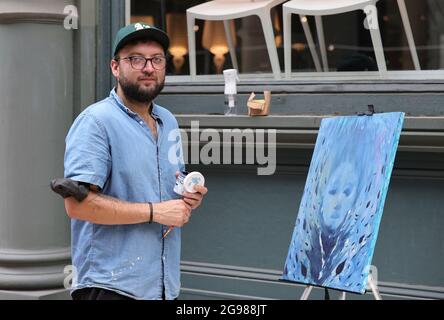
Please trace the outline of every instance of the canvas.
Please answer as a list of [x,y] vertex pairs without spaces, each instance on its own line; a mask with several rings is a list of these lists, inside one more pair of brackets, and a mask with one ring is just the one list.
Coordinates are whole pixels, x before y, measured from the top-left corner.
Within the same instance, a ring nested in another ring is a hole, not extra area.
[[377,237],[379,227],[404,117],[404,112],[376,114],[369,116],[352,116],[328,118],[322,120],[306,182],[286,260],[282,279],[295,282],[358,293],[365,293],[368,275]]

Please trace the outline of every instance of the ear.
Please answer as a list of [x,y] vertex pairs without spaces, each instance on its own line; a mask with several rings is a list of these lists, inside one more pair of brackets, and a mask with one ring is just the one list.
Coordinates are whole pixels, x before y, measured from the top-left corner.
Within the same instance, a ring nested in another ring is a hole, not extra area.
[[118,79],[119,73],[119,65],[118,61],[117,61],[113,59],[112,59],[110,63],[110,67],[113,74],[116,79]]

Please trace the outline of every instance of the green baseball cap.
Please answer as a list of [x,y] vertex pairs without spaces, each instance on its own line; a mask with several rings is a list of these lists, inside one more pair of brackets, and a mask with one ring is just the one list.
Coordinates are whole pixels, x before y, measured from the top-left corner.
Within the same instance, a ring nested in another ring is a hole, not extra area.
[[120,29],[117,34],[114,42],[113,51],[113,56],[115,56],[118,52],[121,49],[129,42],[134,40],[143,39],[147,39],[155,41],[159,43],[163,48],[166,53],[169,46],[169,38],[167,34],[163,31],[153,26],[140,22],[132,24],[128,25]]

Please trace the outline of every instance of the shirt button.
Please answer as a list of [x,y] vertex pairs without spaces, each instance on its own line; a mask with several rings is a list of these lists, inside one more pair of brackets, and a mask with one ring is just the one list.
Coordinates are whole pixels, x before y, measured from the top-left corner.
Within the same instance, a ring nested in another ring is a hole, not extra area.
[[162,260],[165,260],[165,256],[162,256]]
[[143,125],[143,121],[138,122],[142,125]]

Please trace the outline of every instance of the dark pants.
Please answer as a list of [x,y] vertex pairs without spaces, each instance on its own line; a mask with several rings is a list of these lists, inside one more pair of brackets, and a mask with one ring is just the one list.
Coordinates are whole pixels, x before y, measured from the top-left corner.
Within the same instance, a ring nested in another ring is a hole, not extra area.
[[84,288],[76,290],[72,294],[72,299],[75,300],[135,300],[131,298],[126,296],[125,296],[113,291],[95,287],[88,288]]

